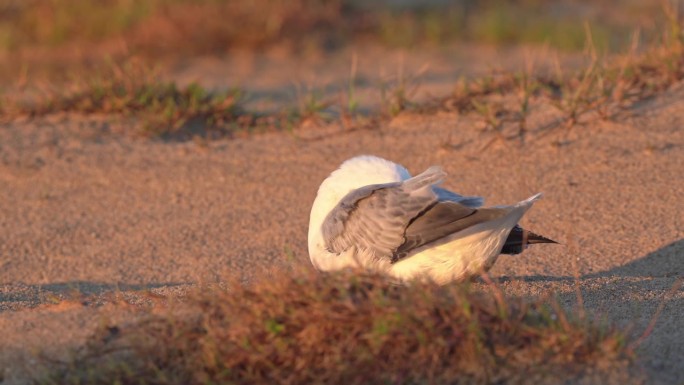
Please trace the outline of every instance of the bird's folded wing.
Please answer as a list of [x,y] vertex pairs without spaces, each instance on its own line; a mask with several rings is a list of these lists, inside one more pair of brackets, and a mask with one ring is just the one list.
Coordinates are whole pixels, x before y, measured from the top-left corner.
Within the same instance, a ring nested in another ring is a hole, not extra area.
[[[434,167],[415,177],[402,182],[368,186],[350,192],[329,214],[323,224],[322,229],[327,248],[332,252],[339,253],[354,247],[370,253],[378,258],[387,258],[394,263],[413,249],[490,217],[486,212],[478,215],[478,210],[453,201],[442,202],[433,185],[441,181],[444,175],[440,168]],[[477,197],[472,197],[471,204],[478,203]],[[454,193],[454,197],[467,198]]]
[[444,202],[449,201],[459,203],[464,206],[472,208],[476,208],[481,207],[484,203],[484,198],[476,196],[463,196],[459,194],[453,192],[449,190],[434,186],[433,190],[437,195],[439,200]]
[[438,202],[422,213],[412,221],[406,229],[404,236],[406,241],[396,250],[393,262],[405,257],[413,250],[420,247],[440,240],[450,235],[467,229],[478,224],[491,221],[506,215],[509,210],[505,208],[486,208],[474,209],[455,202]]

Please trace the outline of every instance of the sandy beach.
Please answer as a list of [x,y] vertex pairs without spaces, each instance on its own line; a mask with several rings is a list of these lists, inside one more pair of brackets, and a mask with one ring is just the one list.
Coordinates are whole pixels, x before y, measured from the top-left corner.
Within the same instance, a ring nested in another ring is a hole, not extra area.
[[[345,159],[361,154],[374,154],[401,163],[415,174],[432,165],[441,165],[448,174],[444,186],[463,194],[485,196],[487,205],[510,204],[542,191],[544,196],[525,217],[521,225],[562,242],[559,246],[535,246],[519,256],[502,256],[490,272],[507,294],[532,298],[554,291],[568,307],[577,303],[575,286],[578,281],[586,310],[626,328],[636,337],[643,333],[661,303],[663,307],[653,330],[638,349],[638,361],[653,384],[679,384],[684,378],[684,290],[669,290],[684,274],[684,88],[677,86],[620,114],[612,121],[592,120],[569,128],[544,129],[554,113],[542,106],[531,114],[530,131],[525,144],[513,139],[488,145],[493,135],[483,131],[477,116],[446,112],[419,114],[405,113],[369,128],[348,132],[336,124],[200,142],[137,138],[122,134],[105,118],[65,115],[5,123],[0,128],[0,331],[0,383],[25,384],[42,362],[38,356],[64,358],[68,350],[79,345],[104,320],[122,320],[138,311],[133,307],[126,311],[112,304],[117,296],[134,296],[139,290],[175,296],[200,283],[217,282],[231,274],[247,280],[264,267],[285,273],[291,264],[309,264],[306,243],[309,209],[321,181]],[[437,81],[433,93],[444,93],[443,82]]]

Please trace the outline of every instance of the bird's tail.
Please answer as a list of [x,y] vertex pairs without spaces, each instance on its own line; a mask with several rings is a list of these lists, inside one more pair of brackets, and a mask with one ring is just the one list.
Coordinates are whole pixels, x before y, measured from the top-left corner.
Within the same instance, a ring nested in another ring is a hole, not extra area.
[[501,254],[519,254],[531,244],[548,243],[553,243],[557,244],[558,242],[524,229],[517,224],[511,231],[501,251]]

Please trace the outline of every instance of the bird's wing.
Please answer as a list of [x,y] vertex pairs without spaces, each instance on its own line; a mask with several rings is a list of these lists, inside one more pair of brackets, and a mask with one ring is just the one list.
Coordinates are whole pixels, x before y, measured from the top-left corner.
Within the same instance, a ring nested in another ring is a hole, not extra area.
[[[368,186],[349,192],[329,214],[323,223],[322,230],[327,247],[331,252],[340,253],[354,247],[365,251],[369,251],[377,258],[387,258],[393,263],[409,254],[411,250],[477,223],[487,220],[492,217],[486,209],[479,210],[451,200],[441,201],[434,184],[439,183],[445,175],[439,167],[432,167],[421,174],[402,182]],[[475,199],[466,202],[474,203]]]
[[394,261],[397,261],[405,257],[412,251],[420,247],[431,243],[436,242],[445,237],[481,223],[491,221],[502,217],[508,214],[509,208],[482,208],[476,209],[465,206],[459,203],[447,201],[440,201],[414,219],[407,227],[404,235],[405,241],[395,252]]
[[446,189],[441,188],[433,185],[433,190],[437,196],[440,201],[449,201],[459,203],[464,206],[472,208],[476,208],[481,207],[484,203],[484,198],[475,196],[463,196]]

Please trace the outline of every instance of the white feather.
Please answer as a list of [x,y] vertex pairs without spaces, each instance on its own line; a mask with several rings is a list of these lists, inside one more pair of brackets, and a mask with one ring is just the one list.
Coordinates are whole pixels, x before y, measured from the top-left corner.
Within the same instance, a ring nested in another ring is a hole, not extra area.
[[407,170],[402,166],[378,157],[365,155],[347,160],[322,183],[312,207],[309,226],[308,243],[309,252],[312,263],[317,269],[325,271],[341,269],[347,267],[359,267],[378,270],[401,280],[420,278],[427,278],[441,284],[456,280],[461,280],[488,270],[496,260],[511,230],[541,194],[537,194],[512,206],[499,206],[509,211],[503,217],[475,225],[446,237],[439,242],[425,245],[412,251],[410,255],[393,264],[388,260],[376,260],[352,248],[339,254],[329,252],[326,247],[321,228],[327,216],[350,191],[369,185],[404,181],[411,177]]

